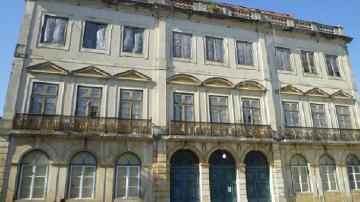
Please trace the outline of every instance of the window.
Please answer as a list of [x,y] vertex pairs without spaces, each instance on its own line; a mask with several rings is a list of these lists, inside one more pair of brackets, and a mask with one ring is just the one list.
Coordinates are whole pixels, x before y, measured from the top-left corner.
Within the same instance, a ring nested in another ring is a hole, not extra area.
[[95,197],[95,192],[96,170],[96,160],[93,154],[86,152],[80,152],[73,156],[70,163],[70,168],[69,191],[69,198],[82,199],[91,199]]
[[66,34],[68,19],[66,18],[45,15],[44,19],[44,23],[42,29],[42,33],[40,41],[42,43],[60,45],[64,45],[65,43]]
[[277,69],[280,70],[291,71],[290,54],[290,49],[286,48],[276,47],[275,53],[276,57],[276,59]]
[[285,122],[286,126],[292,127],[296,127],[300,126],[299,112],[299,108],[298,103],[292,102],[283,102],[284,112]]
[[105,41],[107,25],[102,23],[90,22],[86,22],[85,27],[85,29],[83,39],[83,48],[96,49],[105,49]]
[[190,34],[181,33],[177,32],[174,32],[173,35],[173,55],[174,57],[187,58],[191,58],[191,49],[192,35]]
[[77,108],[76,115],[79,116],[86,116],[95,117],[99,116],[100,110],[101,90],[101,88],[79,86],[78,91]]
[[122,89],[120,94],[120,118],[123,119],[141,119],[142,117],[142,91],[138,90],[126,90]]
[[327,122],[325,108],[326,107],[322,104],[311,104],[311,110],[313,122],[313,126],[316,128],[326,128],[328,127]]
[[330,76],[333,76],[340,77],[340,73],[337,61],[337,56],[331,55],[325,55],[326,64],[328,72],[329,77]]
[[26,154],[23,158],[21,162],[21,166],[19,182],[18,199],[44,199],[46,196],[47,185],[48,175],[49,159],[47,155],[43,152],[38,150],[34,150]]
[[261,124],[260,104],[260,101],[255,99],[244,99],[242,100],[243,110],[243,116],[244,124]]
[[223,56],[224,58],[223,48],[223,39],[211,37],[206,37],[206,57],[208,61],[222,62],[224,61]]
[[347,168],[348,176],[350,187],[353,190],[359,190],[360,188],[360,160],[354,155],[348,155],[346,159],[346,164]]
[[339,128],[344,129],[352,129],[352,124],[350,115],[350,111],[348,106],[341,106],[337,105],[336,107],[336,111],[338,120]]
[[337,187],[336,172],[336,168],[334,160],[328,155],[325,154],[320,157],[320,174],[322,183],[322,187],[324,191],[331,191],[339,189]]
[[117,198],[122,198],[139,197],[140,189],[140,172],[141,164],[139,158],[134,154],[127,152],[129,153],[122,154],[119,158],[116,163],[116,185],[115,189]]
[[308,172],[307,161],[300,155],[296,155],[292,157],[291,162],[291,172],[292,176],[293,188],[295,193],[304,192],[309,192],[310,190],[310,182]]
[[35,114],[53,115],[56,111],[56,103],[58,92],[58,85],[42,83],[34,83],[33,86],[31,101],[30,109],[30,113]]
[[193,115],[194,111],[193,95],[189,94],[185,94],[175,93],[174,96],[174,120],[179,121],[193,121],[194,119]]
[[314,52],[302,51],[301,52],[301,59],[304,72],[307,73],[317,74],[314,59]]
[[138,53],[142,53],[143,51],[143,40],[144,30],[143,28],[125,27],[124,28],[123,49],[123,52]]
[[227,123],[229,122],[228,109],[228,99],[227,97],[219,96],[210,96],[210,118],[212,123]]
[[254,65],[253,60],[253,46],[251,42],[246,42],[238,41],[236,42],[237,50],[237,56],[238,64],[243,65],[252,66]]

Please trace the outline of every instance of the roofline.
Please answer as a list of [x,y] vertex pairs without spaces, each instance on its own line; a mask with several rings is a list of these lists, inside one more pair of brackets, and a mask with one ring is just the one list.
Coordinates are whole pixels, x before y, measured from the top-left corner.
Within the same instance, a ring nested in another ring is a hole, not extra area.
[[[338,38],[343,39],[346,44],[350,43],[354,38],[344,35],[342,26],[325,25],[325,24],[297,19],[287,14],[277,13],[270,11],[244,7],[225,3],[218,3],[205,0],[153,0],[154,2],[150,2],[151,0],[101,0],[105,3],[110,4],[123,4],[140,6],[144,8],[150,8],[154,10],[159,9],[175,10],[181,12],[189,14],[196,14],[202,16],[211,17],[221,19],[232,19],[239,20],[242,22],[256,24],[268,24],[273,28],[278,30],[303,33],[313,36],[319,36],[330,39]],[[210,12],[207,7],[211,4],[216,5],[216,7],[219,11],[219,13]],[[165,3],[160,3],[155,1],[168,1]]]

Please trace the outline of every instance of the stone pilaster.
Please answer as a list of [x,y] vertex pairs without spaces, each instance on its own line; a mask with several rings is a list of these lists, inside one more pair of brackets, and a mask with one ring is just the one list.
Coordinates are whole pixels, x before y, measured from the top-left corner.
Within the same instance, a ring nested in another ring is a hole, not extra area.
[[237,195],[238,201],[247,202],[247,198],[246,181],[246,165],[241,163],[237,165]]
[[157,142],[157,151],[154,163],[153,164],[153,191],[154,195],[153,196],[154,202],[169,202],[170,200],[170,166],[167,165],[167,147],[166,142],[167,141],[161,140]]
[[199,167],[200,167],[200,197],[201,202],[210,202],[211,198],[210,197],[210,188],[209,171],[209,164],[205,163],[200,163]]
[[273,155],[273,159],[271,171],[272,185],[272,193],[274,201],[286,201],[285,196],[284,179],[282,169],[282,162],[279,144],[274,144],[272,145]]

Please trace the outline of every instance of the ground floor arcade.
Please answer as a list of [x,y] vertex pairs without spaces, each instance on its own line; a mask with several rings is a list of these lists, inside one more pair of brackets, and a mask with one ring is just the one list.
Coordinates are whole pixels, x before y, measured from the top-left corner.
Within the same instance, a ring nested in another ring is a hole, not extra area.
[[71,137],[32,135],[23,134],[21,135],[11,135],[9,141],[8,168],[6,172],[2,201],[94,201],[105,202],[109,201],[184,202],[228,202],[247,201],[251,202],[304,201],[360,201],[360,162],[358,158],[360,154],[360,147],[356,145],[305,143],[300,144],[269,141],[256,141],[208,139],[185,140],[181,139],[153,139],[153,137]]

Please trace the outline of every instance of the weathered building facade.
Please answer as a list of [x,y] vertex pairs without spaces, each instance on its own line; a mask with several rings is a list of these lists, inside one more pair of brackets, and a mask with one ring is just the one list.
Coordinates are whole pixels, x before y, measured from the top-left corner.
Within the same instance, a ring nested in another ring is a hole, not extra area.
[[14,59],[4,114],[0,129],[1,134],[0,171],[2,178],[1,201],[121,201],[171,202],[285,201],[360,201],[360,115],[357,89],[347,51],[351,38],[345,36],[342,28],[298,20],[291,16],[226,4],[180,0],[137,1],[93,0],[27,0],[24,17]]

